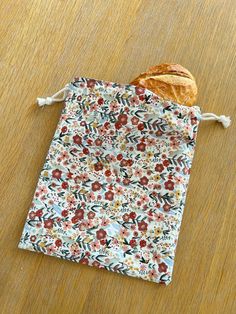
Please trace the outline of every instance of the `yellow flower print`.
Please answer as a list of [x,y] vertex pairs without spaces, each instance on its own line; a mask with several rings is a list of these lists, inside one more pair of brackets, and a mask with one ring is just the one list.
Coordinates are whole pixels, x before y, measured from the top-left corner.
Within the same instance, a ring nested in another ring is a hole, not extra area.
[[176,126],[175,125],[175,124],[172,120],[168,120],[168,125],[172,127]]
[[95,120],[92,124],[93,129],[94,128],[97,128],[98,126],[98,124]]
[[81,194],[86,194],[88,192],[83,188],[78,192]]
[[56,238],[57,236],[57,232],[52,229],[50,229],[47,231],[49,235]]
[[67,143],[71,142],[70,141],[70,140],[69,136],[65,136],[64,138],[64,142]]
[[112,211],[114,212],[118,212],[118,207],[113,206]]
[[181,194],[182,195],[180,190],[177,190],[175,193],[176,198],[179,199],[181,198]]
[[138,270],[136,267],[132,266],[130,266],[130,270],[133,271]]
[[45,246],[45,243],[44,242],[40,242],[38,245],[42,248],[46,247]]
[[160,236],[160,235],[162,232],[163,231],[159,228],[154,227],[154,235],[156,236]]
[[122,151],[126,150],[126,144],[122,144],[120,147],[120,148]]
[[114,206],[116,209],[120,207],[119,206],[121,205],[121,203],[118,199],[116,202],[115,200]]
[[128,266],[132,266],[134,264],[132,259],[130,258],[128,258],[125,262]]
[[78,234],[72,234],[70,238],[73,240],[76,240],[78,236]]
[[85,237],[87,238],[84,238],[83,242],[85,243],[89,243],[92,239],[89,237]]
[[155,155],[150,151],[148,151],[147,154],[147,158],[150,159]]
[[183,135],[184,137],[188,137],[189,135],[189,131],[185,129],[184,128]]
[[116,237],[118,242],[121,243],[123,243],[123,236],[119,235]]
[[172,119],[170,114],[166,114],[162,117],[165,118],[167,121]]
[[48,172],[46,171],[44,171],[43,175],[44,177],[48,177]]
[[157,174],[153,176],[153,180],[155,181],[159,181],[161,178],[162,177],[158,174]]

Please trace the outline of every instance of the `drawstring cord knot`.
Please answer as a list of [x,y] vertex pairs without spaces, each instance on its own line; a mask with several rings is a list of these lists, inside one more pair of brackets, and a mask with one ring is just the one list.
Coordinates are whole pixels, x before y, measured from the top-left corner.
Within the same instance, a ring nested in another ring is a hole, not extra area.
[[50,105],[53,103],[53,98],[51,97],[48,97],[44,98],[37,98],[37,102],[39,106]]
[[229,116],[222,115],[218,116],[213,113],[203,113],[202,116],[202,120],[206,120],[204,121],[210,120],[214,120],[218,122],[222,123],[222,124],[224,128],[228,128],[230,126],[231,122],[231,120]]
[[[65,87],[50,97],[42,98],[37,98],[37,103],[40,107],[46,105],[50,105],[56,102],[60,102],[65,100],[67,94],[68,88],[68,86],[65,86]],[[62,93],[63,93],[62,97],[56,98]]]

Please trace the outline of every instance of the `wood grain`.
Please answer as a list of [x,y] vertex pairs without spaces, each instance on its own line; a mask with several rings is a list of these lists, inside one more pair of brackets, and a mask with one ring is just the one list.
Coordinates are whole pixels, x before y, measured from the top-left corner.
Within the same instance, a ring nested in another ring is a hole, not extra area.
[[[235,298],[235,178],[236,169],[235,154],[235,135],[236,127],[235,98],[236,4],[235,0],[194,1],[108,0],[65,1],[47,0],[2,0],[0,4],[0,39],[0,66],[1,72],[0,91],[1,182],[0,251],[0,313],[96,313],[100,314],[173,313],[236,313]],[[204,112],[230,115],[233,121],[232,126],[225,130],[219,124],[212,122],[202,122],[200,126],[183,221],[177,250],[173,282],[166,287],[140,280],[18,249],[18,243],[39,175],[63,105],[59,104],[41,109],[35,105],[35,97],[54,94],[76,75],[127,83],[148,67],[163,62],[177,62],[188,68],[196,77],[199,89],[198,103]]]

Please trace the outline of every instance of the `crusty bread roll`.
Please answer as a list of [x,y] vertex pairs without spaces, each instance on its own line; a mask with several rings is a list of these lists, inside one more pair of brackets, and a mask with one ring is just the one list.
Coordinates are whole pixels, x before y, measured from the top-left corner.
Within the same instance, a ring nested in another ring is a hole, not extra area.
[[195,79],[191,73],[181,65],[172,63],[166,63],[150,67],[147,71],[142,73],[130,83],[130,84],[146,88],[152,91],[160,96],[166,100],[172,100],[180,104],[191,106],[195,103],[197,94],[197,87]]

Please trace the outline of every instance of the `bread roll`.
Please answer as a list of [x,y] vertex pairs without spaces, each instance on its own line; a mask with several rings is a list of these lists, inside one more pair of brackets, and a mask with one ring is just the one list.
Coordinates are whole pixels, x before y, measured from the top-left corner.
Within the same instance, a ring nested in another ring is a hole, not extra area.
[[166,63],[150,67],[147,71],[142,73],[130,83],[130,84],[146,88],[150,90],[161,97],[166,100],[171,100],[183,105],[191,106],[195,103],[197,94],[197,87],[195,79],[191,73],[181,65],[172,63]]

